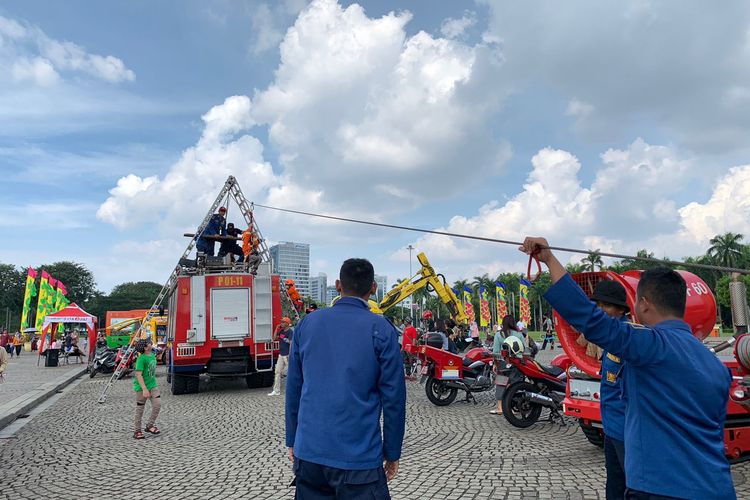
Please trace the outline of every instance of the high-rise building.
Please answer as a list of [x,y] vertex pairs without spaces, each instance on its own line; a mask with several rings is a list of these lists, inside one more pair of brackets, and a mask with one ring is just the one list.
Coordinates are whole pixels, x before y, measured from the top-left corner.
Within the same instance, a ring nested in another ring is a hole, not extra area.
[[335,286],[328,286],[326,289],[326,306],[330,306],[330,305],[334,298],[338,296],[339,292],[337,291]]
[[387,287],[387,276],[377,275],[377,273],[374,277],[374,279],[377,284],[377,289],[376,294],[371,297],[374,300],[379,303],[383,300],[384,295],[388,292]]
[[273,272],[277,273],[281,276],[282,282],[287,279],[294,280],[296,288],[303,297],[307,297],[311,296],[309,265],[309,244],[303,243],[285,242],[281,242],[269,248],[270,255],[273,262]]
[[318,275],[314,277],[310,277],[310,290],[311,288],[310,296],[315,303],[320,304],[327,301],[327,275],[324,273],[318,273]]

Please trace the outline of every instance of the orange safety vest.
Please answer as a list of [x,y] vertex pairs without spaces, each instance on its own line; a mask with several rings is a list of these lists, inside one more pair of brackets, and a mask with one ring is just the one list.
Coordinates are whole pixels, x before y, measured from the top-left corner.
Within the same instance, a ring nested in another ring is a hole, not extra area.
[[255,234],[251,229],[247,229],[249,230],[244,231],[242,237],[242,249],[245,256],[250,255],[251,251],[255,251],[258,249],[259,243],[258,237]]

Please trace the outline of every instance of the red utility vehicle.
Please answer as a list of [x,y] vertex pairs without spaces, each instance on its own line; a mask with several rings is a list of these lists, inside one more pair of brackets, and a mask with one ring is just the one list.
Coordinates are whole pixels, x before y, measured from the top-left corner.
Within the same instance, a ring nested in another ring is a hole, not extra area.
[[[576,341],[581,335],[555,312],[554,319],[560,343],[574,364],[568,370],[568,380],[564,402],[564,413],[577,419],[585,435],[591,443],[600,446],[604,445],[600,409],[600,360],[587,354],[587,348]],[[731,461],[750,457],[750,405],[734,400],[747,401],[750,397],[750,392],[746,391],[742,381],[743,375],[750,375],[750,362],[745,369],[739,364],[735,355],[722,354],[718,357],[731,369],[735,379],[731,389],[725,432],[725,452]],[[716,319],[716,301],[710,289],[702,279],[688,271],[678,271],[687,283],[687,299],[684,320],[689,324],[696,338],[703,340],[712,332]],[[630,271],[620,274],[609,271],[572,274],[573,278],[581,287],[587,295],[591,296],[597,283],[606,279],[619,281],[625,288],[632,321],[639,321],[634,312],[636,292],[641,271]]]
[[250,388],[272,386],[275,361],[278,356],[278,342],[272,342],[272,331],[280,322],[282,313],[279,276],[270,273],[270,262],[263,262],[255,275],[233,269],[226,270],[205,268],[200,272],[188,268],[177,279],[177,284],[169,300],[169,316],[168,337],[171,342],[168,375],[173,395],[198,392],[199,374],[206,373],[212,377],[243,377]]

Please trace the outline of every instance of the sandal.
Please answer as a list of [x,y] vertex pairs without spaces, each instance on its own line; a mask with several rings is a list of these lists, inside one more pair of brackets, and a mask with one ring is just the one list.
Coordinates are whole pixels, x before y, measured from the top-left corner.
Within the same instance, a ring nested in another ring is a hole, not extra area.
[[150,433],[156,435],[160,434],[160,430],[155,426],[153,425],[145,428],[145,431]]
[[145,436],[142,431],[138,430],[140,431],[135,431],[134,435],[132,436],[136,439],[144,439],[145,437]]
[[490,411],[490,414],[497,415],[501,415],[503,414],[501,410],[499,413],[496,409],[494,409]]

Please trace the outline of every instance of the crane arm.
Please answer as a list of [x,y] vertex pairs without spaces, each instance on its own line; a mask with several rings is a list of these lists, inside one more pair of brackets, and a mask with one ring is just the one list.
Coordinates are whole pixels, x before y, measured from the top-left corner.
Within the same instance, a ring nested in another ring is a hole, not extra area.
[[422,266],[419,272],[407,281],[398,285],[387,293],[378,305],[378,311],[373,311],[381,314],[402,301],[418,290],[424,287],[432,288],[437,294],[439,298],[448,308],[455,321],[459,323],[467,323],[468,319],[464,311],[461,303],[448,285],[446,284],[445,279],[442,275],[436,274],[424,253],[420,252],[417,257]]

